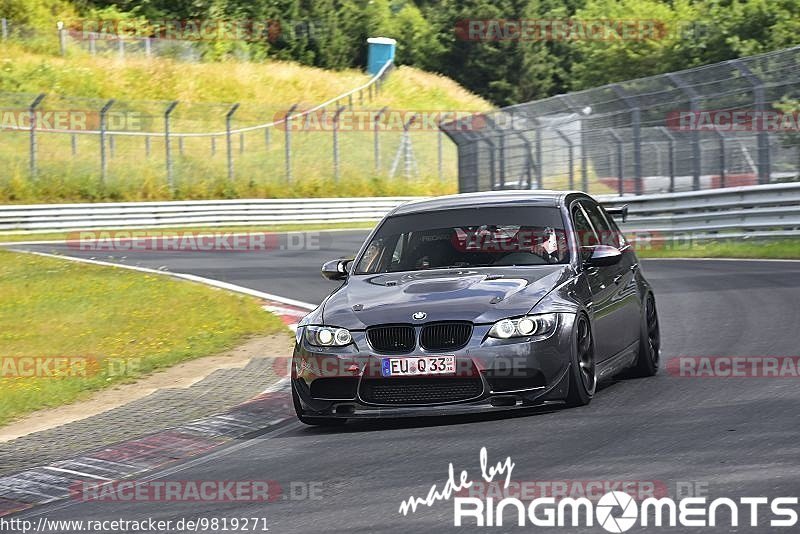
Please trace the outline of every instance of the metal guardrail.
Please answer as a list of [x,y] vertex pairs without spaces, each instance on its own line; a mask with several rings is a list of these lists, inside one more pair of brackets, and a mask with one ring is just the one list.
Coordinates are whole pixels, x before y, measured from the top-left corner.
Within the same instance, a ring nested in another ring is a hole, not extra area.
[[361,222],[378,220],[399,204],[419,197],[366,197],[358,198],[270,199],[158,202],[40,205],[0,206],[0,235],[29,232],[38,233],[57,231],[75,231],[85,229],[108,229],[162,227],[200,227],[246,226],[278,224],[331,223]]
[[603,196],[597,198],[606,205],[629,205],[628,221],[622,225],[625,233],[636,234],[648,233],[669,236],[684,234],[696,239],[725,237],[742,237],[758,232],[754,237],[800,235],[800,182],[757,186],[750,186],[668,194],[618,197],[614,196]]
[[[399,204],[420,197],[372,197],[368,198],[279,199],[80,204],[48,205],[0,205],[0,235],[106,229],[184,227],[229,227],[277,224],[341,223],[374,221]],[[629,204],[629,219],[623,226],[625,233],[669,236],[688,234],[695,239],[744,236],[800,236],[800,183],[788,183],[642,196],[605,196],[597,198],[607,206]]]

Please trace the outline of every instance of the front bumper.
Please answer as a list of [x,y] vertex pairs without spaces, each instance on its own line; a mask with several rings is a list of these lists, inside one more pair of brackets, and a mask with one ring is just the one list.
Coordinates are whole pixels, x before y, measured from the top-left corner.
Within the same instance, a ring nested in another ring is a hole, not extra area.
[[[304,415],[353,419],[383,417],[437,416],[502,410],[561,401],[567,397],[574,314],[559,314],[558,325],[552,334],[544,338],[533,337],[502,340],[487,337],[490,325],[475,325],[468,345],[458,351],[433,353],[418,349],[407,355],[380,354],[370,348],[364,331],[353,333],[353,344],[340,348],[324,348],[310,345],[299,334],[292,361],[292,386]],[[380,371],[382,358],[409,358],[434,355],[454,355],[456,363],[456,374],[410,378],[400,377],[382,377]]]

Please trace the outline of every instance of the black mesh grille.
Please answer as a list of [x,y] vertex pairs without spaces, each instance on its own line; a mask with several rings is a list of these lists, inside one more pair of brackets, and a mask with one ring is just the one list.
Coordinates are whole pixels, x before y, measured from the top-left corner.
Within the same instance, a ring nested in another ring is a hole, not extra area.
[[423,326],[420,338],[420,344],[427,350],[454,350],[464,347],[468,342],[472,333],[472,324],[464,322],[449,322],[445,323],[434,323]]
[[415,347],[415,332],[413,327],[409,325],[388,325],[384,326],[371,327],[367,331],[367,335],[370,345],[377,351],[384,353],[392,353],[399,354],[411,352]]
[[360,395],[365,402],[377,404],[433,404],[466,400],[477,397],[483,392],[483,386],[480,378],[389,378],[385,379],[364,379],[361,384]]

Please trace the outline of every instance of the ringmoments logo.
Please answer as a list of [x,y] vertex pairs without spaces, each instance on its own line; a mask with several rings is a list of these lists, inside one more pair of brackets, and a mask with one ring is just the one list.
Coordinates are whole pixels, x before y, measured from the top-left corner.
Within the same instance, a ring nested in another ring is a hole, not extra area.
[[512,485],[512,474],[515,464],[510,457],[491,465],[485,447],[480,450],[480,478],[473,478],[465,469],[456,474],[452,463],[448,464],[448,480],[440,487],[434,484],[425,497],[410,496],[400,504],[399,513],[405,516],[417,512],[423,507],[431,507],[440,502],[453,500],[453,526],[486,527],[509,526],[559,527],[601,526],[606,532],[619,533],[626,532],[637,525],[663,527],[686,526],[690,527],[749,526],[769,525],[774,528],[796,528],[798,521],[798,497],[751,497],[711,499],[705,496],[688,496],[678,500],[653,493],[649,496],[638,495],[639,499],[620,489],[610,489],[595,500],[584,496],[537,496],[524,500],[517,496],[463,496],[476,484],[502,485],[505,490]]

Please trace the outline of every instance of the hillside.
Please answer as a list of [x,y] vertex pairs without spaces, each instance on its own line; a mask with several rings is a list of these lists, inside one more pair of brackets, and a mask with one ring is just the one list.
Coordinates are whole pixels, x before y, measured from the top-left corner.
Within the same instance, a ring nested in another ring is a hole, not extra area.
[[[128,57],[121,61],[115,57],[91,56],[84,53],[74,53],[67,58],[33,53],[16,44],[0,45],[0,92],[45,92],[89,98],[129,100],[178,100],[200,103],[249,102],[268,107],[282,107],[294,102],[319,103],[367,82],[369,76],[358,70],[331,71],[284,61],[253,63],[231,61],[214,63],[188,63],[161,58]],[[402,67],[393,73],[387,93],[377,104],[406,109],[441,109],[486,110],[490,107],[486,101],[470,93],[448,78],[409,67]]]

